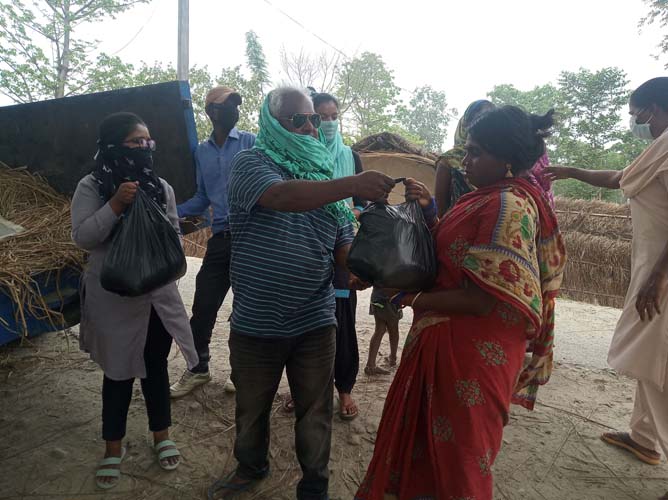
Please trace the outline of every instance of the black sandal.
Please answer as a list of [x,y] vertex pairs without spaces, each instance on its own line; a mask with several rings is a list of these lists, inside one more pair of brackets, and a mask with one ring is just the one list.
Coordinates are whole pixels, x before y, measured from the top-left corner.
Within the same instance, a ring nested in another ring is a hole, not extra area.
[[223,489],[231,490],[230,494],[224,497],[225,499],[232,498],[240,493],[247,491],[253,487],[260,480],[242,480],[242,482],[234,483],[230,482],[237,476],[236,471],[231,472],[225,479],[220,479],[215,482],[207,490],[208,500],[213,500],[217,492]]

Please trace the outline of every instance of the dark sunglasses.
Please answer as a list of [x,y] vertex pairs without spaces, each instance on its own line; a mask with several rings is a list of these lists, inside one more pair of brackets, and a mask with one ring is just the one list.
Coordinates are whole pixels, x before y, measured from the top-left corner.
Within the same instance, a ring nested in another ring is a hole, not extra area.
[[149,140],[142,138],[135,138],[124,142],[125,145],[129,143],[134,144],[141,148],[145,148],[155,152],[156,148],[156,142],[150,138]]
[[282,118],[285,120],[291,121],[293,125],[296,129],[300,129],[306,125],[307,121],[310,121],[314,128],[319,128],[321,124],[322,120],[320,114],[314,113],[315,114],[301,113],[296,113],[290,117]]

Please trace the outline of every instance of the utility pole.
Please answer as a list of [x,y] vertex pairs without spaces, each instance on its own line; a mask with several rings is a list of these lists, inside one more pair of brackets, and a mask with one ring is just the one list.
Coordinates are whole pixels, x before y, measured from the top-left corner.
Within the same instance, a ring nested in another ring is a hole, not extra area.
[[180,81],[187,81],[189,78],[189,0],[179,0],[178,7],[178,43],[177,66],[177,79]]

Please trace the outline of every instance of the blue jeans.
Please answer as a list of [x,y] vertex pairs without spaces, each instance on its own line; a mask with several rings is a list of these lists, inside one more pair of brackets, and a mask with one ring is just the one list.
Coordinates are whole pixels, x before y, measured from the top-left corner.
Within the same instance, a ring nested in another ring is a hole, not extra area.
[[262,479],[269,474],[268,456],[271,408],[285,367],[295,407],[295,440],[297,457],[301,466],[303,476],[297,487],[297,500],[327,500],[329,474],[328,465],[330,452],[333,408],[333,381],[336,344],[335,326],[289,338],[261,338],[242,335],[232,331],[229,339],[231,371],[231,378],[236,388],[236,439],[234,451],[238,464],[237,475],[246,479]]

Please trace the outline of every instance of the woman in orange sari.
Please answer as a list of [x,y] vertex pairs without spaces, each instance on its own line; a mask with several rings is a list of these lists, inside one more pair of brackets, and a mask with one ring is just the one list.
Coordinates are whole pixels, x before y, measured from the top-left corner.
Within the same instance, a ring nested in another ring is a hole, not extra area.
[[[511,401],[532,409],[538,386],[548,381],[552,365],[554,305],[565,262],[565,250],[553,211],[542,191],[525,179],[529,170],[544,153],[544,138],[553,124],[551,112],[544,116],[529,115],[515,107],[506,106],[487,113],[470,127],[463,164],[469,181],[478,189],[466,195],[438,223],[434,201],[425,186],[413,180],[407,180],[407,199],[419,199],[426,217],[433,226],[439,269],[435,288],[415,294],[396,293],[395,301],[414,308],[414,321],[403,351],[402,361],[389,392],[377,436],[374,454],[365,478],[355,498],[359,500],[491,500],[493,492],[492,467],[501,443]],[[530,363],[523,365],[528,340],[532,354]]]

